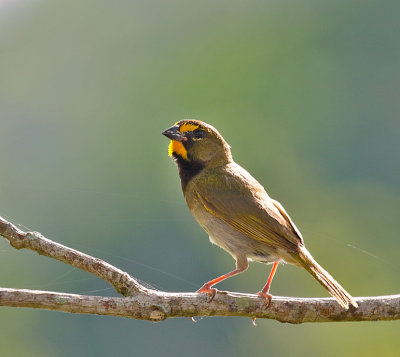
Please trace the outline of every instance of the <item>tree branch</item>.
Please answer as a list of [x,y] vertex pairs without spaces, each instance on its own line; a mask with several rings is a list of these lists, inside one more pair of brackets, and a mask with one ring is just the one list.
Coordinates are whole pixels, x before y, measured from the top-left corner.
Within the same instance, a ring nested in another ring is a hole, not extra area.
[[39,254],[58,260],[75,267],[86,271],[97,276],[111,284],[117,292],[126,296],[149,290],[143,286],[135,279],[128,274],[117,268],[107,263],[102,260],[85,254],[50,240],[44,237],[39,232],[25,232],[19,229],[14,225],[0,216],[0,234],[10,242],[10,245],[17,249],[21,249],[25,248],[36,252]]
[[24,232],[0,216],[0,234],[9,241],[11,245],[17,249],[27,248],[41,254],[58,260],[91,273],[110,283],[116,291],[128,297],[110,297],[92,296],[32,290],[0,288],[0,306],[36,308],[74,313],[108,315],[147,320],[158,322],[170,317],[214,316],[236,316],[273,319],[283,322],[293,323],[339,321],[362,321],[393,320],[400,319],[400,295],[356,298],[360,308],[351,307],[347,311],[343,309],[332,298],[291,298],[274,296],[269,308],[264,308],[264,301],[255,295],[219,291],[211,303],[207,295],[195,293],[169,293],[147,288],[140,284],[135,278],[115,267],[101,260],[54,242],[35,232]]

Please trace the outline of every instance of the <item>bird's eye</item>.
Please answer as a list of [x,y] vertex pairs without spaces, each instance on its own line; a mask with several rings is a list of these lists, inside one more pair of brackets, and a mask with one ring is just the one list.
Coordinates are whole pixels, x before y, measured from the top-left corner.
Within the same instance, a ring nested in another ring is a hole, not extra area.
[[204,130],[200,129],[197,129],[193,131],[193,135],[192,133],[194,139],[200,139],[204,137],[206,133]]

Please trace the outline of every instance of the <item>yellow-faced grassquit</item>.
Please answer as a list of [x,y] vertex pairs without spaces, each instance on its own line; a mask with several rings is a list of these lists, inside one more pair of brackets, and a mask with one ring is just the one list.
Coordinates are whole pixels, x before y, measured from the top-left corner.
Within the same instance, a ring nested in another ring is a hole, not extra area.
[[215,128],[203,122],[195,120],[181,120],[162,133],[171,140],[169,147],[169,155],[173,157],[178,167],[184,197],[191,212],[198,222],[209,235],[210,241],[230,253],[236,261],[236,269],[204,284],[197,292],[210,294],[212,299],[217,291],[211,287],[227,278],[242,273],[248,268],[248,261],[256,261],[268,264],[274,263],[266,285],[258,294],[266,299],[267,307],[271,301],[269,288],[279,262],[286,262],[305,269],[332,295],[343,308],[348,309],[350,304],[357,308],[356,300],[340,286],[327,271],[318,264],[306,248],[301,234],[281,204],[269,197],[262,185],[244,169],[233,161],[230,147]]

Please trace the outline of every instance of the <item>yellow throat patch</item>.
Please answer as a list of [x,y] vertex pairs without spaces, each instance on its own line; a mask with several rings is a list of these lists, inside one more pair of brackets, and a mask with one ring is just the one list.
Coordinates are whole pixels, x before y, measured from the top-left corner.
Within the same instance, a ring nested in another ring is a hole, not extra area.
[[184,146],[181,142],[175,140],[171,140],[170,144],[169,145],[168,152],[169,156],[172,156],[174,153],[180,156],[184,159],[187,160],[187,151]]

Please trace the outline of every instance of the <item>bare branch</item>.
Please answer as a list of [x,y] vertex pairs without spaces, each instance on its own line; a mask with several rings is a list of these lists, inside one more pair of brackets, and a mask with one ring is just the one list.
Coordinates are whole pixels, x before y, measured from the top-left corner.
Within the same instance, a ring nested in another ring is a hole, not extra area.
[[149,294],[140,294],[130,297],[112,297],[90,296],[30,290],[0,288],[0,306],[23,307],[37,308],[83,314],[89,314],[108,315],[147,320],[156,322],[171,317],[216,316],[236,316],[273,319],[283,322],[293,323],[341,321],[367,321],[400,319],[400,295],[362,298],[357,299],[359,309],[352,308],[347,311],[340,307],[334,299],[273,297],[271,304],[268,309],[264,309],[264,301],[255,295],[223,292],[218,293],[212,302],[208,302],[209,297],[195,293],[169,293],[154,291]]
[[0,306],[37,308],[83,314],[92,314],[107,315],[155,321],[161,321],[171,317],[214,316],[238,316],[254,318],[266,318],[291,323],[340,321],[361,321],[394,320],[400,319],[400,295],[356,298],[359,308],[342,309],[332,298],[291,298],[274,296],[268,310],[264,306],[264,300],[255,295],[224,292],[218,292],[213,301],[209,302],[209,295],[194,293],[170,293],[149,289],[141,285],[135,278],[115,267],[101,260],[54,242],[35,232],[26,232],[22,231],[9,222],[0,217],[0,235],[8,239],[11,245],[17,249],[26,248],[89,272],[107,281],[119,292],[129,297],[111,297],[91,296],[31,290],[0,288]]
[[25,232],[19,229],[14,225],[0,216],[0,235],[9,240],[11,246],[17,249],[21,249],[25,248],[37,252],[37,253],[60,261],[93,274],[108,282],[115,288],[117,292],[125,296],[129,296],[138,293],[147,291],[148,290],[135,279],[128,274],[117,268],[101,260],[47,239],[37,232]]

